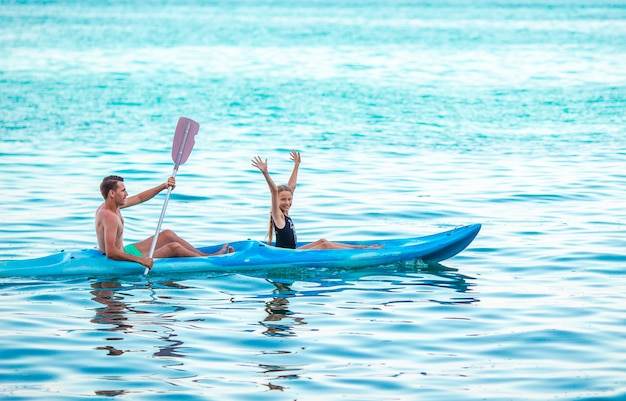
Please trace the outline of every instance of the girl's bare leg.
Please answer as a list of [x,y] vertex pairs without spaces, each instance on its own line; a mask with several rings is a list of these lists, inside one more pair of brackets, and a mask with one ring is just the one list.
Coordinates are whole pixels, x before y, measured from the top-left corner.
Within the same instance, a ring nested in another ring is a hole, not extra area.
[[321,239],[298,248],[298,249],[309,250],[347,249],[355,249],[378,248],[383,248],[385,245],[372,244],[374,245],[362,245],[348,244],[336,242],[329,241],[324,239]]

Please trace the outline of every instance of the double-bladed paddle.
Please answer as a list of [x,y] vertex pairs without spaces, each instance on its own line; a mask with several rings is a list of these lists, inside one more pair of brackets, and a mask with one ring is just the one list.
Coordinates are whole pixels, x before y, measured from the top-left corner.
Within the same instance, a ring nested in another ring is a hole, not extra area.
[[[173,170],[172,177],[175,177],[177,173],[179,165],[184,164],[187,160],[195,143],[194,136],[199,132],[199,124],[195,121],[185,117],[180,117],[174,135],[172,150],[172,159],[175,164]],[[172,189],[169,186],[163,207],[149,253],[149,257],[153,257],[162,223]],[[145,268],[144,274],[148,273],[149,269]]]

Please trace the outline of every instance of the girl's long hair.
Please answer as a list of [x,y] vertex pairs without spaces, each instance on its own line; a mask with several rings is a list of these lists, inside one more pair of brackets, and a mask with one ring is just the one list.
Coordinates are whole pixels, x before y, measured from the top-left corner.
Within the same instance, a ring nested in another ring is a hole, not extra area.
[[[270,213],[268,232],[267,236],[268,240],[267,244],[272,246],[273,239],[274,227],[274,223],[273,218],[271,212]],[[284,191],[288,191],[289,192],[293,195],[293,190],[287,185],[281,185],[277,187],[277,194],[279,194]]]

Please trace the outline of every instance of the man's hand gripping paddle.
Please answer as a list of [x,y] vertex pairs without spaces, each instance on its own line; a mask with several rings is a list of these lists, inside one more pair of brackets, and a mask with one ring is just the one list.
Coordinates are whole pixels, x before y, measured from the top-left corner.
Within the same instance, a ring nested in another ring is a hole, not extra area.
[[[180,117],[174,135],[172,150],[172,159],[175,164],[173,170],[172,176],[175,177],[177,173],[180,164],[184,164],[187,160],[192,150],[195,143],[194,136],[199,132],[199,124],[191,119],[183,117]],[[149,253],[149,257],[152,258],[155,250],[160,230],[172,189],[172,187],[168,187],[168,190],[160,217]],[[144,274],[148,273],[149,269],[145,268]]]

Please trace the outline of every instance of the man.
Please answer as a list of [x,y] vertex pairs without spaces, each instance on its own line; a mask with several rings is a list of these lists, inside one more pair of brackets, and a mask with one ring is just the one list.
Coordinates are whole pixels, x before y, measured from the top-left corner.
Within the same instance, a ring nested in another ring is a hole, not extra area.
[[[123,178],[113,175],[104,178],[100,186],[100,190],[105,202],[97,208],[95,216],[95,226],[99,248],[107,257],[115,260],[130,261],[138,263],[148,268],[153,267],[153,259],[148,256],[153,240],[153,236],[139,242],[123,247],[123,240],[124,222],[120,209],[143,203],[169,187],[175,188],[175,177],[170,177],[167,182],[133,196],[128,197]],[[159,233],[153,256],[155,258],[184,257],[211,256],[197,249],[170,230],[165,230]],[[233,252],[233,248],[225,244],[222,249],[212,255],[222,254],[228,252]]]

